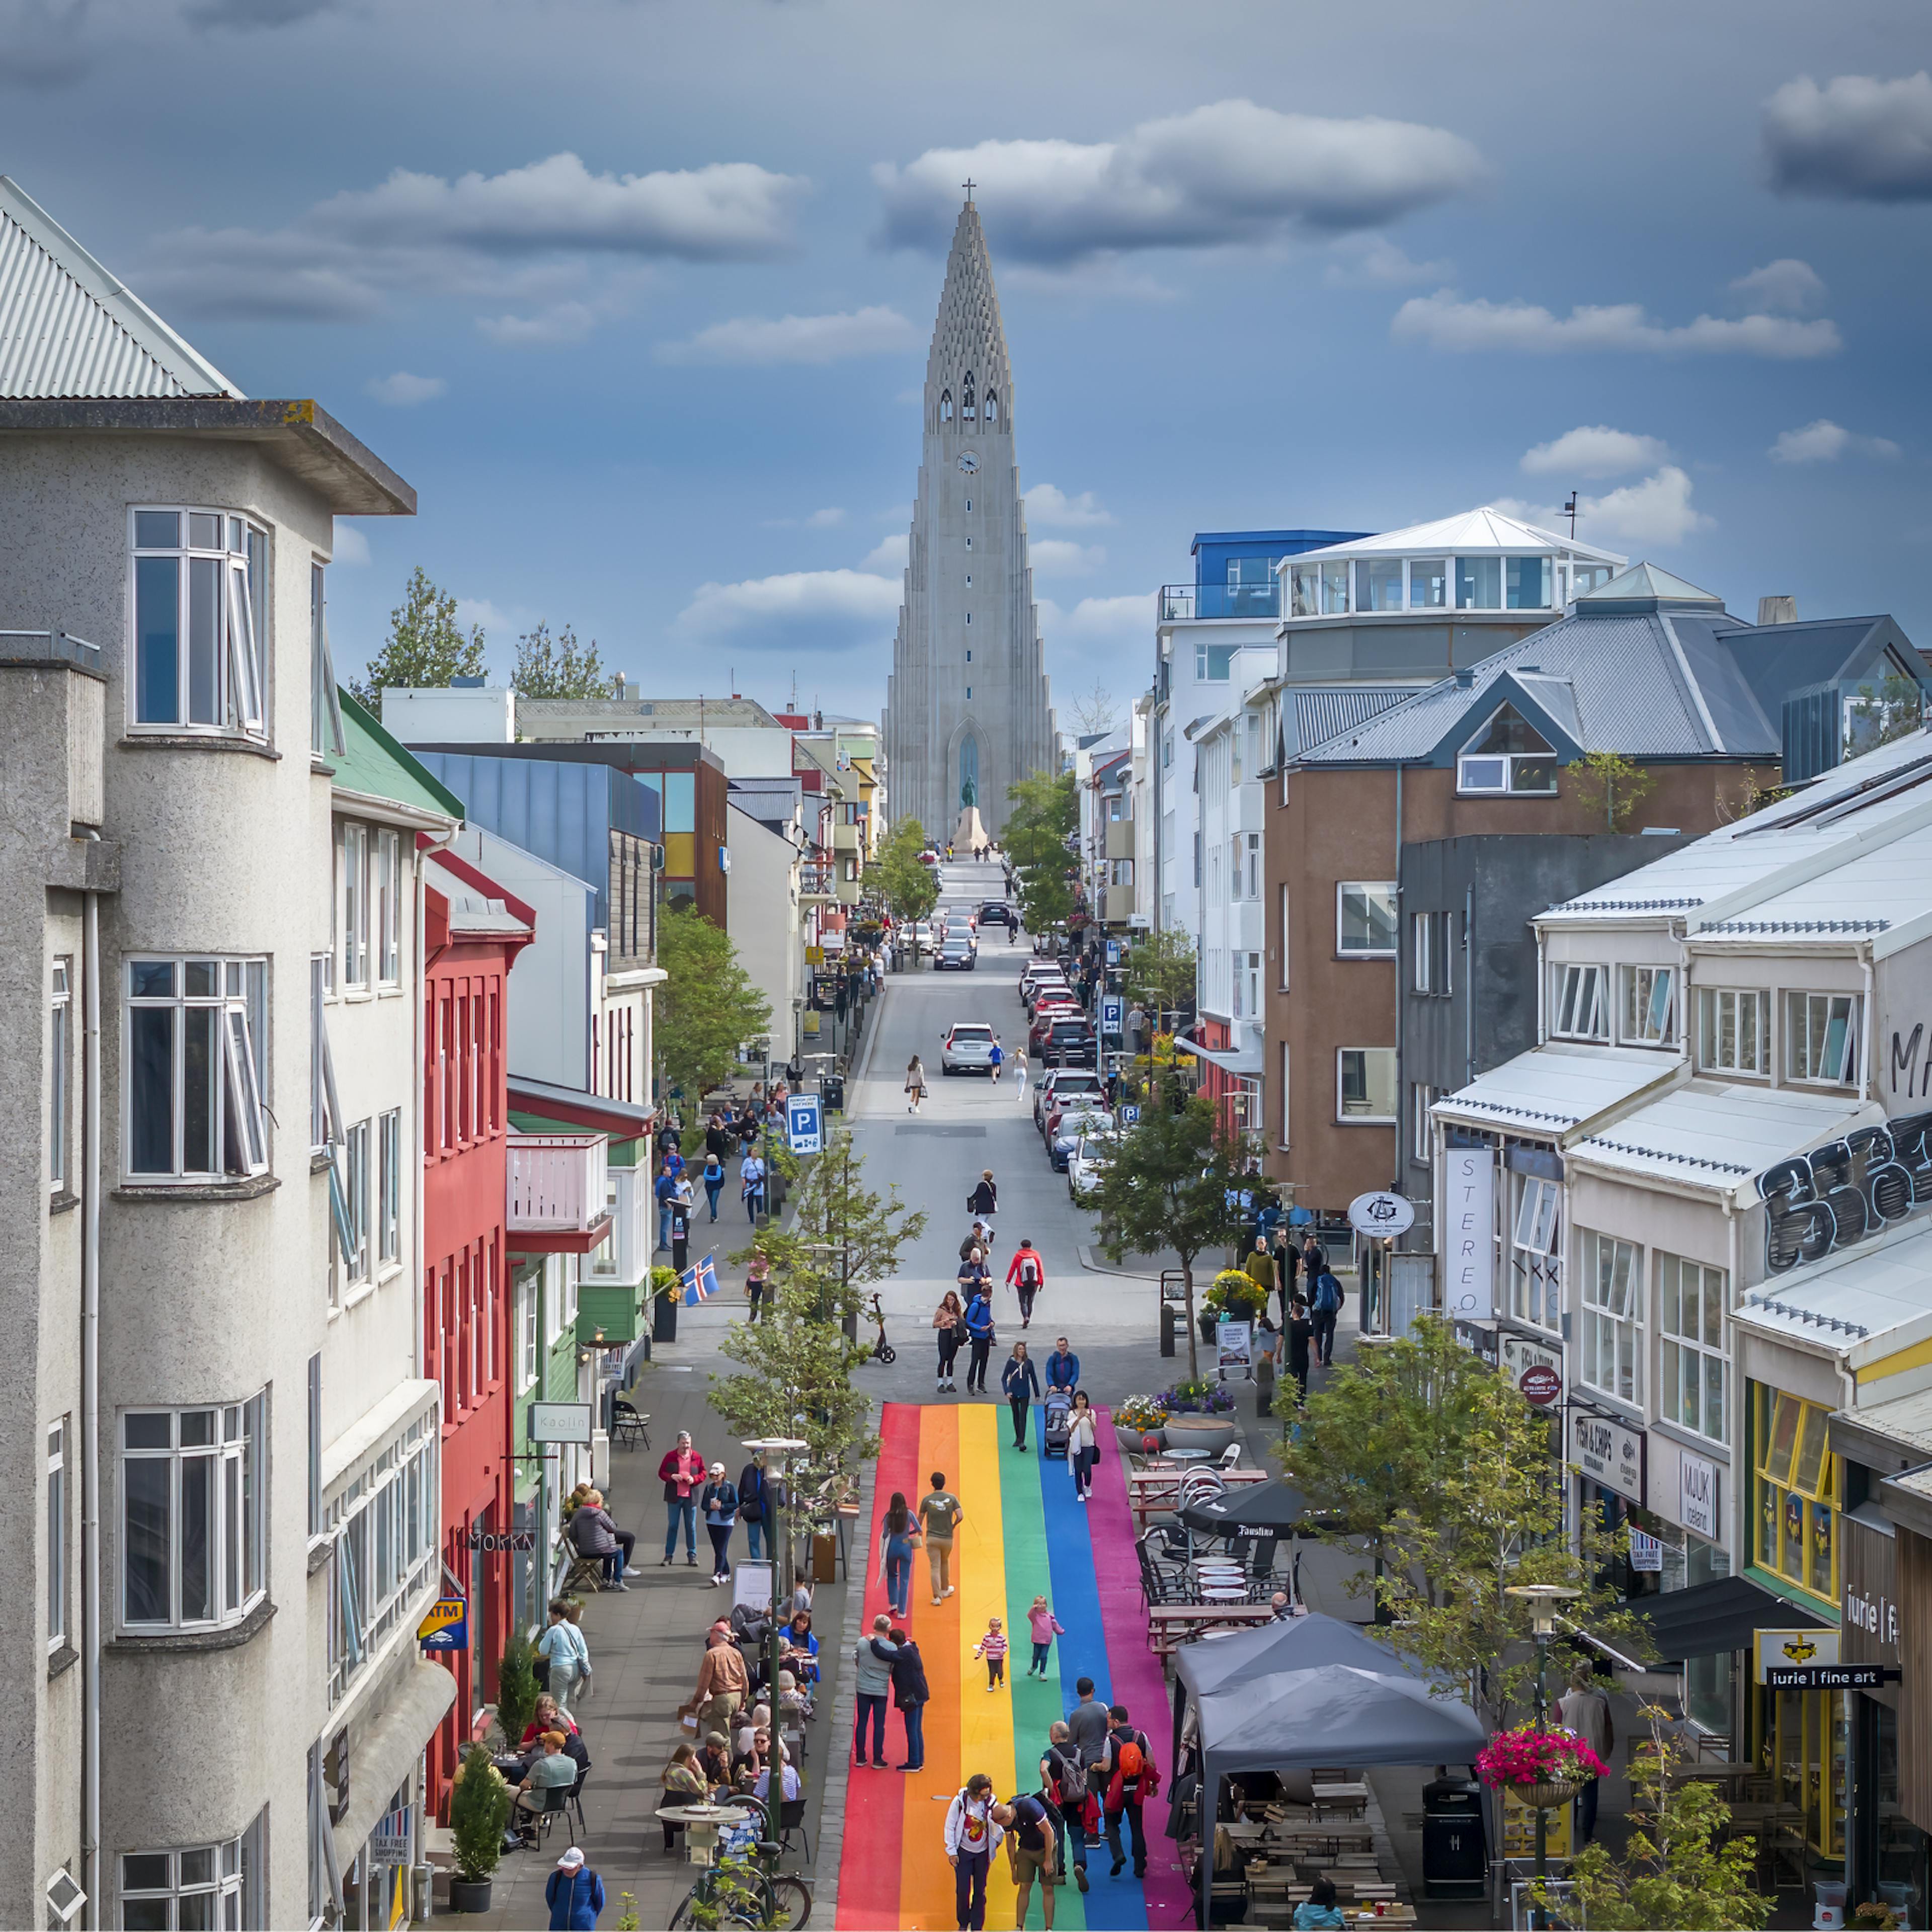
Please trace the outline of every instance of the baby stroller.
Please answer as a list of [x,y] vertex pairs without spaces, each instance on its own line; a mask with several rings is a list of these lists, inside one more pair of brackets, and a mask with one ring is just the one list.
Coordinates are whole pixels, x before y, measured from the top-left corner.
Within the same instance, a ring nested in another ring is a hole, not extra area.
[[1071,1393],[1059,1388],[1049,1390],[1044,1398],[1042,1430],[1042,1453],[1045,1456],[1066,1459],[1069,1454],[1072,1400]]

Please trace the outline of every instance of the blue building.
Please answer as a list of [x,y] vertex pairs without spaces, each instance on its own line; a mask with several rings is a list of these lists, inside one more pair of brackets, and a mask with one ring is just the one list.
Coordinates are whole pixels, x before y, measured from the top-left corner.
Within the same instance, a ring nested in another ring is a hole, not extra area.
[[1166,586],[1162,593],[1163,622],[1171,618],[1212,620],[1276,617],[1280,614],[1278,580],[1275,569],[1282,559],[1339,543],[1356,541],[1370,533],[1318,530],[1274,530],[1197,532],[1190,547],[1196,570],[1192,584]]

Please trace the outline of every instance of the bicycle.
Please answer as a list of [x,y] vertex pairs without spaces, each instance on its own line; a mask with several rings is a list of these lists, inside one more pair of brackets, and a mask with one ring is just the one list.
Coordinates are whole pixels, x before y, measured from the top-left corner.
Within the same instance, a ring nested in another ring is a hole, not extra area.
[[[669,1919],[671,1932],[729,1925],[797,1932],[808,1924],[814,1903],[812,1891],[806,1880],[777,1868],[782,1850],[769,1835],[735,1853],[722,1853],[717,1862],[705,1869]],[[769,1804],[750,1793],[731,1798],[733,1806],[754,1813],[760,1834],[769,1834],[772,1824]]]

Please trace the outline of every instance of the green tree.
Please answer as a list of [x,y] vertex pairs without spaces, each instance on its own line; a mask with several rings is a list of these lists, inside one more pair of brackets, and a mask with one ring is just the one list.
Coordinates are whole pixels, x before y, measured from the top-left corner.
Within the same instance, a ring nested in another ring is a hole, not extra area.
[[468,1748],[453,1786],[450,1802],[451,1825],[458,1874],[466,1882],[481,1883],[490,1880],[501,1859],[502,1837],[514,1799],[508,1782],[496,1769],[485,1746],[475,1743]]
[[1018,872],[1022,920],[1030,932],[1042,933],[1064,922],[1074,909],[1075,897],[1070,878],[1074,861],[1067,844],[1078,824],[1078,800],[1073,776],[1070,772],[1055,778],[1037,771],[1007,788],[1010,810],[1001,835],[1003,847]]
[[728,1076],[741,1044],[764,1036],[772,1021],[770,1004],[745,974],[728,935],[688,905],[672,908],[660,921],[657,962],[668,976],[658,991],[655,1036],[665,1093],[681,1093],[687,1120],[694,1120],[703,1094]]
[[497,1709],[499,1725],[508,1743],[514,1745],[521,1737],[534,1712],[538,1689],[534,1671],[534,1650],[527,1637],[514,1633],[506,1645],[500,1663]]
[[1180,1261],[1184,1288],[1190,1380],[1200,1378],[1193,1268],[1198,1258],[1210,1248],[1232,1246],[1243,1227],[1238,1192],[1254,1182],[1234,1142],[1223,1130],[1214,1102],[1198,1094],[1174,1105],[1165,1090],[1157,1087],[1138,1124],[1121,1134],[1087,1199],[1100,1216],[1103,1250],[1118,1263],[1128,1253],[1148,1255],[1172,1249]]
[[604,670],[596,640],[580,647],[572,628],[566,625],[553,640],[546,623],[539,622],[532,631],[520,636],[512,682],[520,695],[535,699],[596,699],[612,697],[616,688],[616,676]]
[[875,868],[881,895],[896,920],[912,928],[914,958],[917,958],[920,927],[938,902],[938,868],[925,864],[920,857],[926,844],[924,830],[916,818],[902,818],[890,827]]
[[1628,1775],[1636,1798],[1628,1814],[1630,1828],[1625,1856],[1618,1860],[1600,1843],[1587,1846],[1571,1863],[1569,1875],[1588,1925],[1613,1932],[1642,1932],[1642,1928],[1668,1927],[1688,1932],[1754,1932],[1766,1924],[1776,1900],[1753,1891],[1754,1846],[1749,1838],[1724,1838],[1732,1809],[1713,1786],[1675,1776],[1686,1755],[1665,1731],[1669,1714],[1649,1705],[1641,1713],[1649,1725],[1650,1738],[1632,1754]]
[[369,661],[362,681],[351,680],[350,689],[358,700],[380,718],[382,689],[387,687],[447,688],[455,677],[484,675],[485,634],[481,625],[472,626],[466,635],[456,620],[457,599],[431,582],[419,565],[412,570],[402,604],[392,611],[389,635],[381,650]]
[[1374,1560],[1354,1583],[1394,1618],[1400,1646],[1466,1697],[1492,1730],[1530,1701],[1536,1669],[1529,1610],[1510,1586],[1550,1582],[1576,1592],[1564,1615],[1633,1654],[1641,1644],[1640,1627],[1600,1577],[1622,1545],[1586,1520],[1574,1550],[1564,1532],[1565,1476],[1553,1420],[1457,1342],[1448,1324],[1424,1316],[1407,1336],[1378,1347],[1341,1368],[1306,1400],[1298,1429],[1282,1444],[1283,1473],[1307,1498],[1328,1539],[1352,1544]]
[[1580,761],[1568,767],[1571,794],[1592,818],[1600,817],[1606,830],[1615,832],[1624,829],[1631,814],[1655,788],[1654,776],[1618,752],[1599,749],[1587,753]]
[[1196,992],[1196,959],[1190,935],[1172,928],[1163,928],[1136,938],[1124,962],[1125,988],[1130,1001],[1140,1004],[1149,1014],[1154,1030],[1171,1029],[1175,1013],[1192,1008]]

